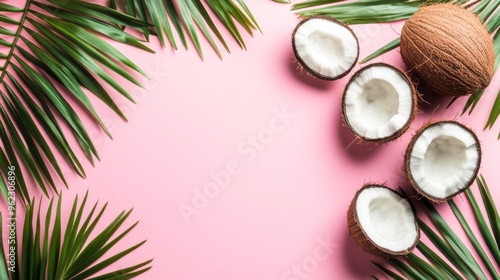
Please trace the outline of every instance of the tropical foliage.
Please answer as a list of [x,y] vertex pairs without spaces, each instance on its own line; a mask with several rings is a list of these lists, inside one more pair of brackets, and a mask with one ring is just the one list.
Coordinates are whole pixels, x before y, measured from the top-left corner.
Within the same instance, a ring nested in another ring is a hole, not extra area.
[[[137,66],[102,37],[138,47],[149,52],[153,52],[138,39],[126,33],[119,27],[124,25],[139,28],[147,26],[144,22],[106,7],[80,0],[64,1],[51,0],[47,1],[27,0],[24,7],[17,7],[0,2],[0,35],[0,56],[3,60],[0,70],[0,138],[1,144],[0,149],[0,190],[6,195],[6,173],[9,165],[16,167],[17,176],[16,181],[17,190],[23,200],[29,204],[28,184],[37,185],[48,197],[50,189],[57,190],[53,173],[66,184],[60,164],[57,159],[56,149],[70,167],[80,176],[85,177],[85,173],[77,153],[71,145],[67,134],[70,133],[85,156],[91,163],[99,157],[93,142],[75,109],[76,106],[84,109],[101,127],[109,136],[109,132],[97,114],[88,96],[92,93],[125,120],[125,117],[112,98],[112,92],[104,88],[112,89],[131,101],[133,97],[111,76],[110,71],[136,85],[140,84],[133,72],[145,75]],[[30,175],[26,177],[23,171]]]
[[[381,23],[390,22],[407,19],[417,12],[420,6],[446,2],[455,3],[462,5],[473,13],[478,15],[485,24],[488,30],[493,37],[493,42],[496,55],[495,66],[495,71],[500,63],[500,10],[496,8],[500,7],[500,1],[482,0],[483,1],[460,0],[456,1],[450,0],[400,0],[394,1],[372,0],[357,0],[344,3],[344,0],[308,0],[294,5],[292,9],[297,11],[300,16],[305,17],[319,14],[333,17],[349,24],[360,24]],[[490,114],[484,129],[491,129],[494,124],[500,115],[500,91],[496,99],[493,104]],[[364,63],[398,47],[400,42],[399,37],[397,39],[388,43],[372,54],[360,62]],[[472,112],[483,95],[484,90],[480,90],[470,96],[465,105],[462,113]]]
[[[110,0],[110,6],[123,11],[129,15],[150,23],[155,28],[143,27],[140,30],[148,40],[150,35],[157,35],[159,39],[164,46],[169,43],[175,49],[179,48],[174,33],[174,29],[184,48],[188,49],[188,38],[191,39],[201,58],[203,58],[203,54],[199,36],[200,32],[208,41],[219,57],[223,58],[216,41],[222,44],[223,47],[228,53],[230,50],[227,43],[217,26],[211,12],[226,29],[239,46],[244,49],[246,48],[244,40],[238,28],[239,27],[243,28],[248,34],[253,35],[254,30],[261,30],[257,22],[243,0],[213,0],[209,1],[193,0],[168,0],[164,1],[144,0]],[[289,3],[289,0],[272,0],[279,3]]]
[[[215,38],[229,51],[228,45],[217,27],[224,26],[243,49],[245,45],[239,26],[252,35],[253,30],[261,30],[244,1],[222,0],[202,2],[198,0],[161,1],[145,0],[111,0],[109,7],[82,0],[26,0],[23,6],[0,3],[0,77],[0,190],[5,197],[6,191],[6,173],[9,166],[22,167],[17,169],[17,190],[24,202],[29,203],[30,194],[27,185],[37,185],[47,197],[51,191],[57,191],[56,185],[59,180],[66,184],[59,157],[78,174],[82,177],[86,176],[81,160],[83,156],[93,164],[95,159],[99,159],[99,154],[76,108],[81,108],[99,124],[107,135],[112,137],[96,111],[89,95],[94,95],[126,121],[126,117],[116,104],[116,98],[124,98],[134,102],[132,97],[125,88],[123,82],[118,82],[117,76],[131,84],[141,86],[139,75],[147,76],[141,69],[109,43],[110,40],[136,47],[148,52],[154,52],[144,44],[154,34],[164,46],[169,43],[176,49],[178,39],[186,48],[190,37],[201,56],[200,30],[221,57]],[[138,30],[145,36],[143,41],[127,32],[132,29]],[[214,22],[213,15],[219,19],[218,23]]]
[[[98,210],[96,204],[88,215],[83,215],[87,195],[79,207],[76,198],[64,232],[61,217],[61,199],[59,198],[53,215],[54,198],[43,215],[40,205],[36,207],[28,186],[38,186],[46,197],[58,192],[57,183],[66,183],[62,163],[82,177],[86,176],[81,160],[84,156],[92,165],[100,156],[81,118],[82,114],[91,117],[110,138],[110,133],[94,108],[91,95],[100,100],[126,122],[126,118],[114,100],[121,98],[134,102],[123,83],[140,86],[140,76],[148,76],[141,69],[113,46],[110,41],[129,45],[153,53],[145,44],[151,35],[157,35],[164,46],[168,40],[176,49],[176,44],[172,30],[176,30],[183,45],[187,46],[187,35],[191,38],[201,55],[201,47],[195,31],[200,29],[220,55],[209,30],[229,49],[204,5],[199,1],[174,1],[122,1],[125,6],[124,12],[119,11],[120,1],[111,1],[111,7],[80,0],[28,0],[24,2],[0,3],[0,191],[6,199],[12,198],[12,187],[17,192],[19,205],[27,206],[22,240],[17,240],[16,254],[22,257],[15,262],[16,272],[9,271],[5,256],[0,253],[0,279],[128,279],[148,271],[151,260],[97,277],[101,271],[142,245],[142,242],[108,258],[108,253],[136,224],[119,233],[119,229],[131,212],[122,213],[100,233],[94,230],[107,205]],[[220,20],[241,47],[246,48],[237,24],[250,33],[259,28],[244,1],[208,1],[209,8]],[[141,30],[145,41],[127,32],[132,29]]]
[[[173,24],[184,46],[188,46],[185,33],[192,39],[201,55],[201,48],[195,30],[199,27],[220,55],[214,40],[210,37],[209,28],[228,50],[227,45],[204,5],[199,1],[176,1],[176,7],[172,1],[123,1],[125,12],[117,11],[118,1],[111,1],[111,7],[80,0],[27,0],[21,4],[0,3],[0,153],[0,190],[5,198],[12,198],[12,188],[16,189],[19,199],[27,208],[22,239],[18,240],[15,254],[22,257],[15,260],[16,272],[10,271],[4,255],[0,253],[0,279],[128,279],[148,271],[151,260],[110,273],[97,276],[101,271],[141,246],[142,242],[110,257],[105,256],[136,224],[119,233],[119,229],[131,212],[122,213],[100,233],[94,230],[107,205],[98,210],[96,203],[88,215],[83,214],[87,196],[79,206],[76,197],[69,219],[63,228],[61,218],[61,198],[53,211],[54,198],[44,215],[39,204],[37,213],[28,186],[37,185],[48,198],[51,192],[58,192],[57,184],[59,180],[66,184],[60,159],[82,177],[86,176],[81,160],[83,156],[92,163],[100,156],[78,112],[82,109],[111,137],[110,133],[94,108],[90,95],[94,95],[126,122],[126,117],[116,104],[116,98],[134,100],[117,78],[141,87],[139,76],[147,75],[135,64],[108,42],[112,41],[133,46],[148,52],[154,53],[145,43],[151,35],[157,35],[164,46],[167,40],[176,48],[176,44],[169,21]],[[245,48],[238,24],[251,34],[258,25],[243,1],[220,1],[209,1],[209,6],[241,47]],[[130,29],[141,30],[146,40],[142,40],[128,33]]]
[[[55,279],[59,280],[68,279],[76,280],[81,279],[130,279],[149,270],[152,260],[148,260],[135,265],[105,273],[101,272],[147,242],[145,241],[140,242],[120,252],[113,252],[113,248],[136,226],[137,222],[123,230],[120,229],[129,217],[131,210],[122,212],[110,223],[101,230],[97,230],[99,221],[103,216],[107,203],[100,207],[96,202],[92,207],[89,213],[86,208],[88,192],[79,205],[78,195],[74,200],[68,219],[64,222],[62,216],[62,198],[51,199],[46,210],[42,210],[42,203],[36,204],[34,199],[27,205],[23,229],[16,232],[14,228],[1,226],[9,230],[6,236],[9,245],[4,249],[0,241],[0,251],[5,253],[0,253],[0,279],[10,280],[21,279]],[[8,220],[10,226],[12,221],[10,216]],[[4,224],[0,216],[0,224]],[[15,212],[10,214],[15,216]]]
[[[479,230],[474,230],[470,223],[453,199],[448,201],[448,205],[462,227],[476,254],[475,256],[471,250],[459,237],[456,233],[430,202],[425,199],[420,200],[423,207],[429,215],[432,225],[419,220],[419,224],[422,231],[441,255],[439,255],[424,242],[420,241],[417,246],[420,256],[411,252],[403,261],[396,259],[389,260],[388,264],[396,269],[390,269],[378,262],[373,263],[391,279],[420,279],[424,280],[431,279],[500,279],[500,272],[498,268],[500,264],[500,219],[495,203],[484,178],[482,176],[476,180],[481,197],[482,206],[486,214],[486,219],[477,198],[470,189],[466,190],[465,195],[470,204],[472,212],[475,218],[475,225]],[[482,247],[481,238],[486,245],[486,249]],[[487,270],[483,270],[481,263]]]

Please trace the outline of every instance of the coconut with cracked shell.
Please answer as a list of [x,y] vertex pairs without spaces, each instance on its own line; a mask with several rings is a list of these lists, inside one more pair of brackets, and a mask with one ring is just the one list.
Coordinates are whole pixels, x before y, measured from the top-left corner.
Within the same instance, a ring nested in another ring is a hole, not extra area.
[[421,194],[431,200],[437,202],[442,202],[462,192],[472,184],[478,172],[481,161],[481,150],[479,140],[472,130],[455,121],[441,121],[424,125],[416,134],[411,141],[405,153],[404,171],[411,185]]
[[356,63],[359,56],[359,47],[357,38],[353,31],[346,25],[339,21],[330,17],[322,16],[312,16],[299,22],[292,34],[292,45],[295,56],[300,65],[312,75],[318,78],[326,80],[334,80],[342,78],[350,72]]
[[382,257],[389,258],[406,255],[414,249],[420,238],[420,231],[417,222],[415,211],[410,201],[397,192],[385,186],[376,184],[366,184],[356,194],[349,207],[347,216],[348,222],[349,233],[360,247],[370,253]]
[[383,63],[376,63],[364,67],[354,74],[347,85],[343,94],[342,103],[342,114],[346,124],[357,137],[368,142],[387,142],[395,139],[402,135],[408,128],[416,113],[417,95],[412,83],[407,75],[402,71],[393,66]]

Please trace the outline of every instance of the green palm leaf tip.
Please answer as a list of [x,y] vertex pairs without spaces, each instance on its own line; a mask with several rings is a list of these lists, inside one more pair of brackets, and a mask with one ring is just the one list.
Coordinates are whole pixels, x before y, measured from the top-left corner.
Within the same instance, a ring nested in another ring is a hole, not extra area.
[[120,261],[124,257],[143,245],[145,240],[117,253],[111,251],[137,224],[121,229],[132,211],[124,211],[100,231],[96,230],[97,225],[104,213],[107,203],[100,207],[96,202],[91,208],[87,209],[88,194],[87,192],[80,203],[77,195],[74,199],[69,216],[64,222],[61,214],[63,210],[62,197],[50,199],[48,207],[43,207],[41,201],[37,204],[34,199],[26,208],[22,233],[18,231],[20,238],[21,244],[17,243],[22,249],[16,259],[16,272],[9,271],[8,266],[3,258],[0,258],[0,279],[38,279],[56,279],[60,280],[73,279],[130,279],[147,271],[151,268],[152,259],[108,272],[104,272],[110,265]]
[[[457,1],[447,0],[417,0],[413,1],[407,0],[390,1],[376,0],[357,0],[346,3],[346,0],[306,0],[292,6],[292,10],[295,10],[298,15],[303,17],[320,14],[330,16],[349,24],[365,24],[391,22],[400,20],[404,20],[410,17],[416,12],[420,6],[438,3],[456,3],[468,9],[473,13],[478,15],[485,23],[490,34],[493,34],[493,40],[496,57],[495,58],[495,72],[500,64],[500,10],[497,9],[500,5],[500,1],[483,0],[477,1],[473,1],[461,0]],[[490,114],[485,125],[484,129],[491,129],[500,115],[500,90],[496,98],[491,106]],[[361,60],[361,64],[367,62],[382,55],[389,51],[393,50],[399,46],[399,38],[388,43],[365,58]],[[470,95],[461,114],[472,113],[483,96],[484,88],[475,93]],[[500,139],[500,133],[497,138]]]
[[[141,40],[125,32],[120,26],[129,26],[135,28],[147,28],[148,24],[140,20],[102,5],[80,0],[64,1],[49,0],[45,1],[29,0],[21,7],[0,3],[0,46],[0,57],[4,59],[0,69],[0,173],[1,185],[6,185],[8,166],[16,167],[16,191],[23,202],[29,205],[31,196],[27,186],[36,184],[47,197],[52,192],[57,192],[58,178],[66,185],[63,169],[67,166],[82,177],[86,175],[77,150],[81,150],[87,159],[93,164],[95,159],[100,159],[97,150],[76,108],[82,108],[85,115],[89,116],[111,137],[110,133],[94,108],[89,95],[94,95],[126,121],[125,117],[105,87],[112,88],[126,98],[133,101],[132,97],[116,79],[111,76],[114,72],[130,83],[140,86],[138,76],[147,76],[140,68],[110,44],[104,38],[152,52]],[[69,137],[76,139],[76,145],[70,145]],[[62,156],[64,163],[57,159],[57,154]]]
[[[435,226],[428,225],[420,220],[419,223],[423,232],[442,254],[442,258],[420,240],[417,248],[425,258],[417,258],[412,254],[408,259],[408,264],[397,261],[396,266],[402,275],[406,275],[408,265],[421,274],[429,276],[429,279],[500,279],[500,272],[497,268],[500,264],[500,250],[498,244],[500,237],[500,219],[497,207],[490,192],[489,188],[483,176],[479,176],[476,181],[481,197],[476,197],[470,188],[466,190],[465,194],[475,219],[470,221],[464,217],[464,207],[458,207],[454,200],[449,200],[448,205],[465,233],[468,242],[478,255],[471,254],[469,247],[455,234],[458,230],[450,227],[445,220],[429,202],[423,201],[422,206],[428,211]],[[382,272],[391,279],[401,279],[401,275],[384,267],[379,263],[374,263]],[[470,226],[475,222],[477,230]],[[481,244],[480,239],[485,243],[485,247]],[[481,264],[487,269],[483,271]]]
[[[254,30],[261,30],[258,24],[244,0],[211,0],[204,3],[200,0],[180,0],[176,1],[172,0],[159,1],[151,0],[113,0],[108,3],[110,7],[124,12],[133,17],[149,23],[151,25],[138,28],[138,29],[148,41],[151,35],[157,36],[163,46],[170,44],[173,49],[178,49],[178,40],[188,50],[188,37],[193,44],[201,58],[203,59],[203,50],[201,45],[200,38],[203,37],[208,41],[212,48],[221,59],[222,56],[217,41],[229,52],[229,48],[226,41],[215,22],[214,16],[222,26],[229,32],[231,36],[242,49],[247,49],[239,27],[243,28],[248,34],[252,35]],[[272,0],[281,3],[290,3],[285,0]],[[210,15],[209,10],[215,15]]]

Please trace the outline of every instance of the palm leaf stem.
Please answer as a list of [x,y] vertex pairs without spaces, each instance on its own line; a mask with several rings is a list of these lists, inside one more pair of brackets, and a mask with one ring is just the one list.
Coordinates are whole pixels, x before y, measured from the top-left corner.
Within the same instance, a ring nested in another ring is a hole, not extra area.
[[[12,46],[17,46],[17,43],[20,37],[25,22],[28,14],[30,5],[32,0],[26,0],[26,3],[24,8],[22,12],[22,16],[20,20],[17,24],[18,24],[18,27],[14,36],[13,43],[12,41]],[[8,67],[14,54],[15,49],[16,48],[12,47],[6,57],[4,65],[2,66],[3,70],[1,74],[0,75],[0,83],[4,84],[4,78],[7,72],[4,70],[8,68]]]

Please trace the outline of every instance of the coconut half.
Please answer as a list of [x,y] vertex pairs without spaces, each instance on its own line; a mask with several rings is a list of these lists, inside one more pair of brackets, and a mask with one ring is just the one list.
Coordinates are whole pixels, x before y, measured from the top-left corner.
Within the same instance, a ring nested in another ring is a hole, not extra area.
[[357,38],[352,30],[346,25],[330,17],[322,16],[314,16],[305,19],[298,23],[292,35],[292,44],[294,53],[298,62],[312,75],[325,80],[333,80],[341,78],[348,74],[355,64],[359,56],[359,47]]
[[386,142],[395,139],[405,132],[409,126],[415,115],[417,102],[416,92],[409,77],[402,71],[390,65],[383,63],[376,63],[364,67],[354,74],[347,85],[342,98],[342,113],[345,122],[355,135],[364,140],[370,142]]
[[374,184],[369,184],[362,187],[356,194],[350,205],[348,212],[348,219],[349,233],[361,248],[370,253],[382,257],[389,258],[408,254],[414,249],[420,237],[420,233],[414,209],[410,201],[405,198],[400,194],[385,186]]
[[439,202],[444,201],[462,192],[472,184],[479,170],[481,159],[481,151],[479,141],[477,137],[470,129],[455,121],[443,121],[429,124],[420,129],[410,142],[405,155],[405,164],[404,169],[409,181],[418,192],[433,201]]

